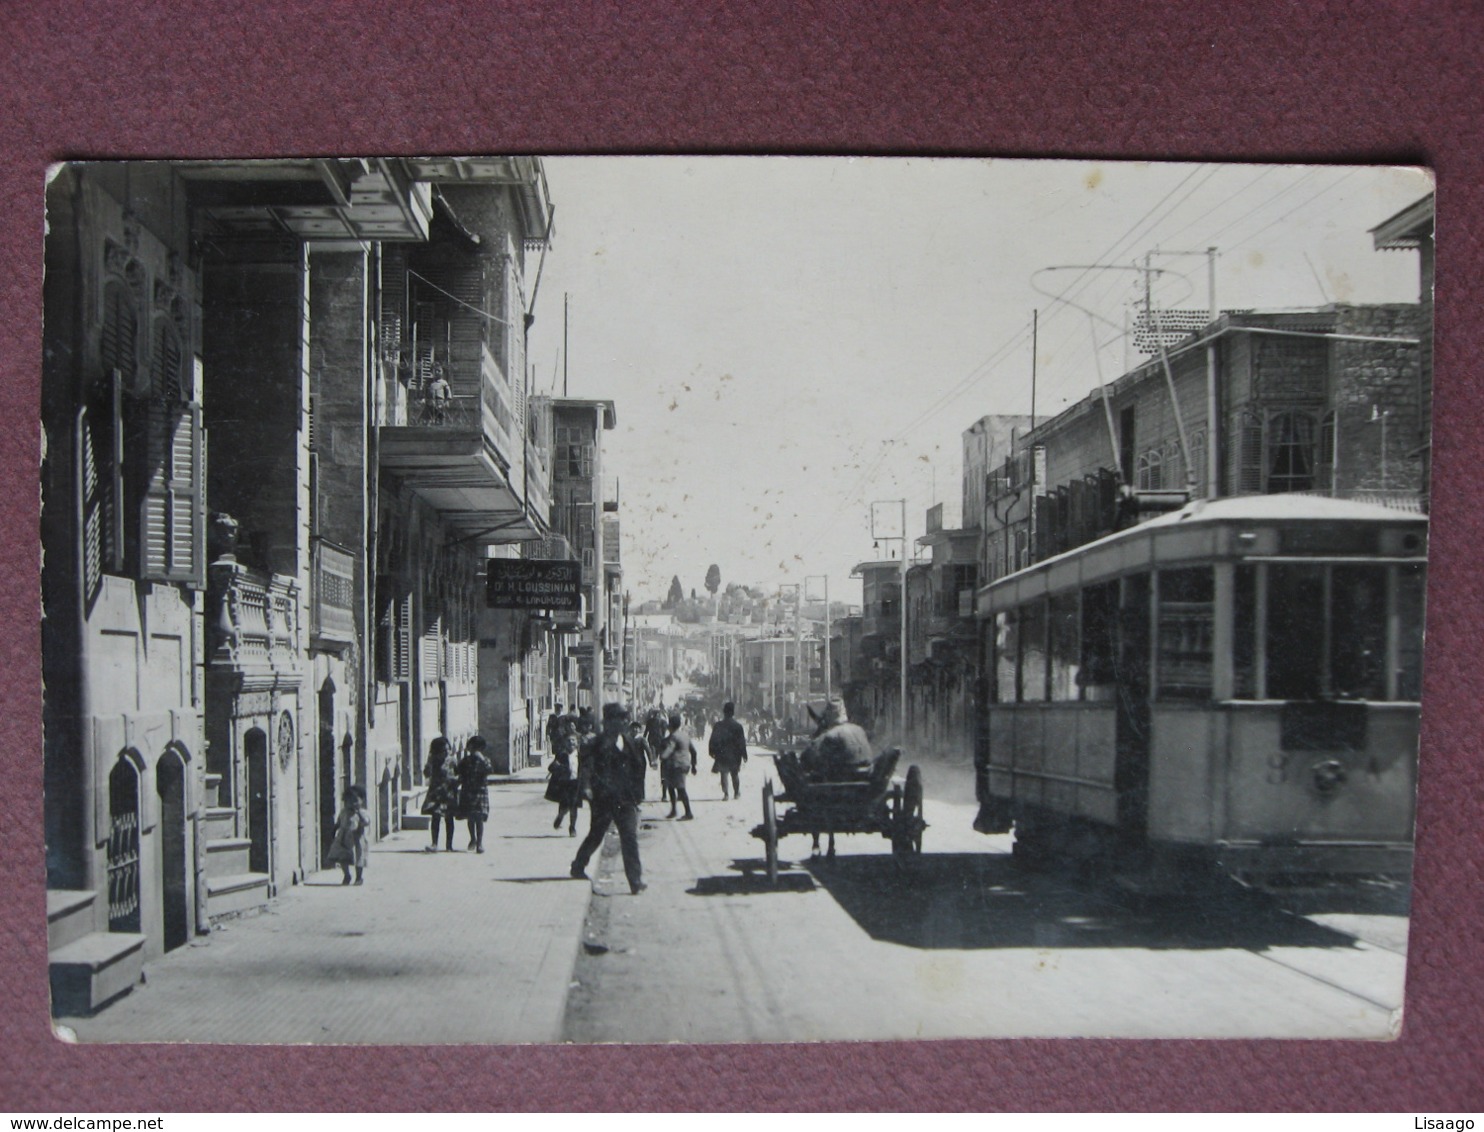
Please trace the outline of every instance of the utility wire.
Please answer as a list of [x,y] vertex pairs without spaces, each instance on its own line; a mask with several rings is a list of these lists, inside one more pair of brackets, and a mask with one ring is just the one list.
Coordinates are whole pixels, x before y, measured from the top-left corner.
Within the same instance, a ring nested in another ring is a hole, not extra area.
[[429,287],[462,306],[487,319],[507,327],[513,324],[508,320],[467,302],[415,271],[408,269],[409,276],[417,279]]

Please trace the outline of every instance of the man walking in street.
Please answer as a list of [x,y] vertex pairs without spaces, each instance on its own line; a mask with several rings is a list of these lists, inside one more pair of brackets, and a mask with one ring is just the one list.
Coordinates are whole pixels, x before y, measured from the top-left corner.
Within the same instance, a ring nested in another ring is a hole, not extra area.
[[714,769],[720,775],[724,801],[733,797],[740,797],[739,773],[748,756],[746,735],[742,724],[734,718],[735,707],[731,701],[723,704],[723,718],[713,726],[709,742],[708,751],[714,762]]
[[638,807],[643,798],[646,756],[627,734],[628,709],[619,703],[608,703],[602,708],[602,730],[584,740],[579,755],[579,778],[583,797],[590,802],[591,826],[571,865],[570,874],[574,879],[586,879],[586,867],[593,854],[598,850],[610,825],[616,824],[619,832],[625,873],[632,893],[637,895],[647,887],[643,881],[638,842]]
[[670,730],[661,754],[662,771],[671,792],[671,809],[668,817],[674,819],[677,815],[677,804],[683,805],[685,813],[680,820],[693,820],[693,815],[686,787],[687,775],[694,775],[697,771],[697,751],[689,732],[684,728],[680,714],[671,714],[668,720]]

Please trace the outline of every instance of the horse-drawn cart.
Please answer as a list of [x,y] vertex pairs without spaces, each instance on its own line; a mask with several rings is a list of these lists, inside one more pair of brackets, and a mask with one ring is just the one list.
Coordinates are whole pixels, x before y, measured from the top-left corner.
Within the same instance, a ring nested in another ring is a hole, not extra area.
[[[781,752],[774,759],[784,790],[776,795],[770,778],[762,788],[763,822],[751,832],[765,843],[767,872],[770,882],[776,883],[778,875],[778,842],[781,837],[797,833],[811,834],[817,852],[821,835],[828,835],[828,856],[834,857],[836,833],[876,833],[890,840],[894,854],[905,857],[920,854],[924,828],[922,776],[918,766],[910,767],[904,781],[893,777],[902,752],[894,748],[884,752],[852,777],[823,780],[809,773],[797,753]],[[778,803],[788,803],[790,808],[779,814]]]

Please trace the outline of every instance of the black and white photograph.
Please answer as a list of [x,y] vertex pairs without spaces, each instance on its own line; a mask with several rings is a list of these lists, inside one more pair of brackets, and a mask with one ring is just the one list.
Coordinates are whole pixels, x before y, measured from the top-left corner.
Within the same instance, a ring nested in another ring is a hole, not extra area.
[[1403,1029],[1424,657],[1433,367],[1433,175],[1418,167],[930,158],[515,156],[71,161],[47,174],[42,363],[41,568],[47,948],[53,1032],[65,1042],[380,1045],[801,1042],[1059,1037],[1395,1040]]

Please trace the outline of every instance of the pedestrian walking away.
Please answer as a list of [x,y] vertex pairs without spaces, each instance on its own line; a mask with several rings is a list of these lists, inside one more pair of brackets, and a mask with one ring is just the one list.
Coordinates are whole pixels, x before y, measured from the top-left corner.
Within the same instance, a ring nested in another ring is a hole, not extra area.
[[724,801],[730,797],[740,797],[739,772],[748,757],[746,733],[741,723],[734,718],[735,706],[731,701],[723,705],[723,718],[713,725],[707,751],[713,760],[713,771],[720,776]]
[[431,841],[426,851],[437,852],[441,825],[444,833],[445,851],[452,851],[456,812],[459,807],[459,782],[457,772],[457,760],[453,757],[448,739],[440,736],[432,740],[428,762],[424,769],[426,792],[421,812],[430,818]]
[[337,830],[327,856],[328,862],[339,865],[342,872],[342,885],[352,884],[351,867],[355,870],[354,884],[362,885],[366,860],[366,832],[369,822],[364,812],[365,792],[360,786],[352,785],[346,788],[342,808],[336,819]]
[[692,820],[694,816],[686,787],[687,776],[697,773],[698,753],[689,732],[685,729],[680,714],[672,714],[668,721],[670,730],[661,754],[662,771],[668,782],[671,793],[671,808],[668,818],[677,817],[677,804],[684,806],[684,816],[679,820]]
[[548,724],[548,735],[551,742],[553,757],[548,769],[548,781],[545,793],[546,800],[558,803],[558,812],[552,828],[559,831],[565,818],[569,823],[568,836],[575,836],[578,811],[582,802],[579,780],[570,760],[578,748],[575,717],[563,716]]
[[489,811],[488,777],[493,767],[484,753],[486,743],[482,736],[474,735],[467,740],[465,753],[458,765],[459,795],[459,815],[467,819],[470,837],[469,847],[481,855],[484,851],[483,834]]
[[[658,765],[658,761],[667,739],[669,731],[665,714],[661,707],[654,707],[646,713],[644,723],[646,742],[649,749],[650,766]],[[660,770],[660,802],[673,801],[669,786],[669,782],[661,765]]]
[[556,737],[566,717],[563,703],[557,702],[547,720],[545,726],[545,732],[548,750],[555,754],[556,746]]
[[600,846],[610,825],[617,825],[621,845],[625,873],[632,893],[637,894],[645,890],[638,846],[638,808],[643,796],[646,761],[642,752],[627,734],[628,709],[618,702],[604,705],[602,731],[584,741],[579,754],[579,777],[583,797],[590,807],[590,828],[571,865],[570,876],[585,880],[587,864]]

